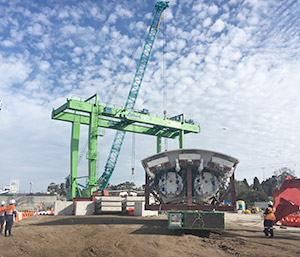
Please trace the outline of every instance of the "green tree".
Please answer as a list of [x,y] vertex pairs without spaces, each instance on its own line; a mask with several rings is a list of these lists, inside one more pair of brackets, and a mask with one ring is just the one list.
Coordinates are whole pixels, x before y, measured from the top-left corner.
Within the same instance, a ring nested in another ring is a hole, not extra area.
[[278,179],[274,174],[273,176],[269,178],[262,182],[262,187],[264,190],[267,196],[272,196],[272,193],[273,189],[277,187],[278,185]]
[[60,189],[59,185],[54,183],[55,182],[51,182],[49,186],[47,187],[47,191],[51,193],[52,194],[56,193],[58,194],[60,193]]
[[288,176],[292,176],[290,177],[295,178],[295,171],[289,168],[285,167],[281,168],[275,171],[274,174],[277,178],[278,184],[278,186],[280,186],[286,178]]
[[263,189],[257,177],[255,177],[253,181],[253,183],[250,187],[246,179],[242,181],[235,181],[237,200],[243,200],[245,201],[247,206],[251,206],[257,201],[265,201],[269,200]]
[[61,196],[66,196],[67,192],[66,193],[66,188],[65,183],[57,184],[53,182],[52,181],[48,187],[47,186],[47,191],[51,193],[52,194],[57,194]]
[[253,185],[252,186],[253,190],[260,191],[264,191],[260,183],[258,178],[256,176],[253,181]]
[[249,185],[246,178],[244,178],[243,182],[245,186],[249,188]]
[[265,192],[268,196],[272,197],[272,192],[274,188],[279,188],[286,178],[288,176],[292,176],[290,177],[295,178],[295,171],[286,167],[284,167],[275,171],[273,176],[269,178],[262,182],[262,184],[261,184]]
[[135,184],[136,183],[127,181],[122,183],[121,183],[117,185],[110,185],[110,189],[113,190],[134,190],[135,188]]
[[267,201],[268,199],[267,195],[262,191],[250,189],[250,190],[242,192],[239,196],[239,199],[241,199],[245,201],[247,206],[253,206],[254,204],[254,202],[263,201]]
[[250,191],[249,190],[249,184],[248,186],[243,182],[245,181],[239,181],[235,180],[235,185],[237,197],[243,193],[244,192]]

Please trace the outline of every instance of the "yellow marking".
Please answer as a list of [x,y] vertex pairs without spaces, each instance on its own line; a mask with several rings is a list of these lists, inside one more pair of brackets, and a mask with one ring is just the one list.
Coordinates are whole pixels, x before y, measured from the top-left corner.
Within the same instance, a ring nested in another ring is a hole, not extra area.
[[159,27],[161,20],[162,14],[161,12],[160,16],[157,28],[158,31]]

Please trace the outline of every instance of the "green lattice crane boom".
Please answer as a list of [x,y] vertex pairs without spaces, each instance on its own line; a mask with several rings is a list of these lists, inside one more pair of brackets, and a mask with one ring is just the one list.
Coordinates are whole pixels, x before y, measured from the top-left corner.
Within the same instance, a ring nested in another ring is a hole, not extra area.
[[[168,7],[168,2],[161,1],[156,3],[155,8],[154,17],[153,17],[149,31],[147,35],[145,43],[138,65],[128,97],[125,106],[126,110],[133,111],[135,104],[139,91],[144,75],[149,59],[152,48],[158,31],[163,11]],[[115,168],[122,145],[125,135],[126,131],[117,131],[109,154],[105,167],[104,171],[99,180],[100,186],[100,192],[106,188],[112,174]]]

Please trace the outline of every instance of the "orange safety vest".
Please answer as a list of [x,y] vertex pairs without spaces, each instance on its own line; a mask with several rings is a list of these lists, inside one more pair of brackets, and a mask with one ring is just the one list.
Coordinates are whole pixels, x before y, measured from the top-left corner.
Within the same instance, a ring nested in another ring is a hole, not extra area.
[[271,207],[267,207],[266,212],[266,216],[263,218],[266,220],[274,220],[272,221],[276,220],[275,213],[276,209]]
[[5,206],[1,206],[0,209],[0,216],[5,216],[6,207]]
[[12,214],[16,213],[16,207],[13,205],[9,205],[7,206],[5,211],[6,215],[14,215]]

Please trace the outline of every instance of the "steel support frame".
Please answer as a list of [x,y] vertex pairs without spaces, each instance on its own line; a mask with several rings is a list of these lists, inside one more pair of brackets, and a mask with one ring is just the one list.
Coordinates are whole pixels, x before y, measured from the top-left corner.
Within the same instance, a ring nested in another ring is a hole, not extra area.
[[77,183],[76,178],[77,180],[78,157],[79,143],[80,128],[80,124],[77,120],[72,123],[72,127],[71,146],[71,161],[70,170],[71,196],[72,200],[76,195],[76,191]]
[[89,144],[88,161],[89,165],[88,168],[89,172],[88,181],[88,194],[91,196],[95,189],[96,175],[95,177],[98,156],[97,147],[98,127],[98,118],[97,105],[96,105],[92,107],[92,111],[90,115],[89,134]]

